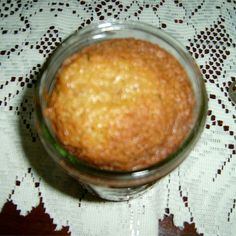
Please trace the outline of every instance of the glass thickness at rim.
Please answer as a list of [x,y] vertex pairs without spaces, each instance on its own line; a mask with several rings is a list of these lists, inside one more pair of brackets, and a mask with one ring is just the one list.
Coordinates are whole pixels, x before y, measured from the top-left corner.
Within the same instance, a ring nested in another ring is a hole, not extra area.
[[[195,63],[192,58],[184,48],[175,40],[170,36],[161,30],[146,24],[138,22],[130,22],[113,21],[109,22],[103,22],[97,25],[91,25],[81,30],[76,32],[64,40],[60,46],[56,49],[44,66],[42,73],[36,89],[36,115],[39,122],[38,125],[40,129],[41,138],[46,140],[47,144],[43,141],[45,145],[49,144],[54,151],[54,156],[56,155],[58,159],[62,159],[70,164],[79,171],[87,175],[102,177],[106,179],[115,179],[120,180],[137,179],[150,176],[157,172],[162,170],[169,163],[173,162],[189,152],[197,140],[203,128],[206,119],[207,101],[206,91],[203,80],[201,79],[201,75]],[[92,43],[109,39],[107,36],[110,36],[114,38],[120,38],[118,37],[113,37],[114,31],[122,32],[125,29],[136,30],[163,41],[173,48],[187,65],[185,67],[189,66],[194,72],[195,78],[199,84],[201,95],[199,108],[194,127],[191,131],[186,139],[177,150],[162,161],[144,169],[132,171],[125,171],[107,170],[99,169],[80,160],[71,154],[61,146],[58,140],[52,135],[48,126],[42,110],[42,95],[43,97],[42,85],[47,76],[48,71],[53,64],[54,58],[61,56],[68,46],[77,40],[86,39]]]

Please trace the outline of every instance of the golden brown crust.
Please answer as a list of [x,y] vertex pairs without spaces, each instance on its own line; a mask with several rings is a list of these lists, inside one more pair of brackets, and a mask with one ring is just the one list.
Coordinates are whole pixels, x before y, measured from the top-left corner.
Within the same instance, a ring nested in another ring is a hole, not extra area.
[[191,86],[184,70],[174,57],[156,45],[144,41],[132,39],[112,39],[87,47],[67,60],[59,71],[55,87],[49,100],[48,107],[45,112],[46,116],[50,119],[54,130],[61,143],[72,153],[89,163],[103,169],[122,170],[134,170],[146,167],[158,162],[163,159],[177,148],[186,136],[191,126],[194,103],[194,98]]

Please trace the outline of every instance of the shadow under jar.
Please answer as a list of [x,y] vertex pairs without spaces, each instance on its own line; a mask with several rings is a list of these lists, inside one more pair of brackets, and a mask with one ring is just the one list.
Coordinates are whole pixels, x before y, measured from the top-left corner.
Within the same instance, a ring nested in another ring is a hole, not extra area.
[[[44,66],[37,85],[36,92],[36,120],[38,133],[41,140],[46,149],[56,162],[72,176],[80,182],[86,189],[103,199],[114,201],[119,201],[128,200],[141,194],[159,179],[167,174],[181,163],[195,145],[205,124],[207,105],[207,99],[206,90],[199,70],[192,58],[188,53],[177,41],[161,30],[149,25],[138,22],[127,22],[113,21],[111,22],[105,22],[95,25],[91,25],[73,34],[64,40],[61,45],[57,48],[46,62]],[[100,168],[84,161],[66,149],[58,139],[53,129],[50,121],[44,112],[48,105],[48,99],[51,95],[56,83],[58,71],[59,71],[66,59],[79,52],[85,48],[103,41],[113,39],[123,39],[125,38],[132,38],[147,41],[157,45],[161,48],[165,49],[168,53],[175,57],[177,61],[181,64],[187,75],[191,85],[195,101],[191,128],[182,142],[173,152],[157,163],[153,163],[149,166],[132,170],[121,170]]]

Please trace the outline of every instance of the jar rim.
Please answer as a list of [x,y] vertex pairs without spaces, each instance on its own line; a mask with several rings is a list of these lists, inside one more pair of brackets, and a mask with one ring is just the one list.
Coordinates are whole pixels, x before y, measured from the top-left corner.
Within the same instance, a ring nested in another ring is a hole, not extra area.
[[[84,174],[107,179],[125,180],[136,179],[150,176],[162,169],[169,163],[172,162],[188,152],[194,145],[197,141],[204,127],[207,109],[207,94],[204,82],[202,76],[198,67],[189,53],[178,41],[162,30],[145,23],[133,21],[121,21],[113,20],[111,21],[104,21],[97,24],[92,24],[68,36],[57,48],[50,56],[48,60],[45,63],[39,76],[36,87],[36,116],[39,136],[44,145],[49,152],[56,152],[56,155],[64,161],[68,162],[72,167]],[[45,72],[53,62],[53,59],[57,53],[63,50],[66,50],[66,44],[71,38],[86,37],[92,32],[98,30],[98,32],[110,32],[113,30],[119,30],[124,27],[134,28],[140,31],[143,31],[156,37],[161,37],[168,42],[171,46],[175,48],[183,59],[190,64],[194,72],[195,76],[199,83],[201,93],[199,109],[195,120],[193,126],[188,135],[176,150],[161,161],[151,165],[142,169],[126,171],[100,169],[81,160],[77,157],[69,153],[52,134],[47,124],[43,111],[41,101],[42,91],[41,84],[42,86],[42,81],[46,76]]]

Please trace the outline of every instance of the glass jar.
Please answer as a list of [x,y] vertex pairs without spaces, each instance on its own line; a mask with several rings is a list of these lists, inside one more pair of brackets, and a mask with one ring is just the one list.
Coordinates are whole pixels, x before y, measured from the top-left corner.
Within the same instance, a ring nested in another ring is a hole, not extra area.
[[[197,141],[205,123],[207,107],[207,98],[205,86],[199,69],[184,47],[180,45],[177,41],[161,30],[149,25],[138,22],[132,22],[110,21],[88,26],[81,30],[74,33],[64,40],[61,45],[57,48],[44,65],[36,90],[36,109],[37,127],[40,139],[48,152],[60,166],[66,170],[69,174],[75,178],[86,188],[91,192],[104,199],[115,201],[128,200],[139,195],[159,179],[167,174],[181,163],[191,150]],[[191,130],[186,138],[176,151],[167,157],[162,161],[147,168],[134,171],[112,171],[99,169],[84,163],[64,149],[53,133],[49,122],[44,115],[43,112],[47,106],[47,98],[51,93],[54,86],[56,75],[63,62],[74,53],[79,51],[83,48],[95,43],[105,40],[117,38],[131,38],[129,37],[145,40],[159,45],[175,57],[181,64],[187,73],[192,85],[196,101],[196,106],[194,110],[194,123]]]

